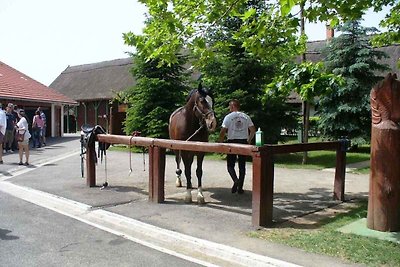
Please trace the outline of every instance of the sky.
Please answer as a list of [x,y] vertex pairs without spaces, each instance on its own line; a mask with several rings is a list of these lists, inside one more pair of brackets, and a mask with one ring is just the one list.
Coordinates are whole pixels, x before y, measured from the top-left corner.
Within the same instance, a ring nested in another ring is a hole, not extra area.
[[[137,34],[141,33],[144,23],[146,8],[135,0],[51,0],[0,0],[0,61],[14,68],[28,76],[48,86],[69,66],[87,64],[128,57],[127,52],[133,52],[133,48],[124,44],[122,34],[131,31]],[[325,25],[318,25],[306,25],[306,32],[311,40],[325,40]],[[364,21],[365,26],[373,26],[377,27],[382,15],[369,12]]]

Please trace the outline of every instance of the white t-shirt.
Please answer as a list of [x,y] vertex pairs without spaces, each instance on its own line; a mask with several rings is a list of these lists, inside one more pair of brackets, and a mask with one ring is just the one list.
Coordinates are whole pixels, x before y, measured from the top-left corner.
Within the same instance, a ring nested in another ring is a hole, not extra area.
[[6,119],[6,115],[4,111],[5,110],[0,109],[0,132],[4,135],[5,135],[7,122]]
[[23,134],[25,130],[24,140],[29,140],[30,136],[31,138],[31,133],[30,135],[28,128],[28,123],[25,117],[22,117],[17,124],[19,133]]
[[232,112],[225,116],[222,125],[223,128],[227,128],[228,136],[227,135],[228,140],[237,139],[248,139],[248,131],[249,127],[254,126],[254,125],[251,119],[248,115],[244,113],[239,111],[234,111],[236,112]]

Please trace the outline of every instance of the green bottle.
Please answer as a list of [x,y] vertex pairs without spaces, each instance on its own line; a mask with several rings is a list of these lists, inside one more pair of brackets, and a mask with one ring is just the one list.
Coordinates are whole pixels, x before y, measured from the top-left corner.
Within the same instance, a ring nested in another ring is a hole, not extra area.
[[263,139],[263,133],[259,127],[255,135],[255,145],[258,146],[263,146],[264,142],[263,144],[264,137]]

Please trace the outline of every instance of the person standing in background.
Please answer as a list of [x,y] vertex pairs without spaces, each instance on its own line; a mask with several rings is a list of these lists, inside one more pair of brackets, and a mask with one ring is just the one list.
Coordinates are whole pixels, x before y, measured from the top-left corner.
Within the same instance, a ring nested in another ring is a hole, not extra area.
[[[15,118],[15,119],[16,124],[19,120],[18,111],[19,109],[17,105],[13,105],[13,109],[12,114],[13,114]],[[20,148],[18,148],[18,143],[14,137],[13,142],[12,140],[12,145],[11,149],[12,151],[16,151]],[[15,138],[16,133],[16,129],[14,129],[14,136]]]
[[6,119],[7,121],[6,132],[4,140],[4,148],[8,154],[11,151],[13,142],[14,140],[14,135],[16,122],[16,118],[13,112],[14,107],[12,103],[9,103],[6,108]]
[[[254,125],[250,117],[246,114],[240,111],[240,104],[238,100],[234,99],[229,102],[229,107],[230,113],[226,115],[223,121],[221,131],[220,130],[219,142],[223,142],[226,134],[228,135],[228,143],[250,144],[254,136],[256,130]],[[246,172],[246,156],[233,154],[227,154],[227,169],[234,183],[231,192],[233,193],[244,194],[243,186]],[[235,163],[238,158],[239,172],[239,179],[237,176],[235,169]]]
[[37,109],[33,118],[32,127],[32,148],[40,148],[41,146],[41,133],[44,123],[42,119],[41,118],[40,113]]
[[46,116],[45,114],[41,108],[42,107],[38,107],[38,109],[36,109],[40,112],[40,116],[43,122],[44,123],[42,128],[41,131],[40,135],[41,141],[44,147],[46,144],[46,129],[47,127]]
[[[18,112],[19,120],[16,127],[18,133],[20,134],[24,134],[24,138],[23,141],[18,142],[19,150],[19,158],[20,160],[19,165],[24,165],[28,166],[29,164],[29,139],[31,136],[28,129],[28,122],[26,118],[25,111],[21,108]],[[25,153],[25,158],[26,160],[24,164],[22,161],[24,151]]]
[[6,115],[3,109],[2,110],[2,105],[0,102],[0,164],[3,164],[3,142],[6,131],[6,127],[7,123],[6,119]]

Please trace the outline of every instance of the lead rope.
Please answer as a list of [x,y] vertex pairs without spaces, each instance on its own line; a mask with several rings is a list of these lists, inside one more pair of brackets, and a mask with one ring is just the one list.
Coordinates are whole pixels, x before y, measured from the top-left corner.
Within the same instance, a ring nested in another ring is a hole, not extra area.
[[129,143],[129,175],[127,176],[130,176],[132,172],[132,168],[131,155],[132,154],[131,149],[131,143],[133,136],[133,134],[130,138]]
[[107,170],[107,156],[105,153],[104,155],[105,171],[105,183],[104,181],[103,186],[99,189],[101,190],[105,189],[108,185],[108,181]]
[[[133,170],[132,167],[132,165],[131,157],[132,153],[131,149],[132,139],[133,137],[140,136],[141,132],[137,131],[133,131],[131,137],[129,141],[129,158],[130,164],[129,177]],[[143,171],[145,171],[145,150],[143,147],[143,163],[144,167]]]
[[143,160],[143,171],[146,171],[145,156],[145,149],[143,146],[142,150]]
[[201,126],[187,139],[185,140],[187,141],[191,141],[189,140],[193,138],[192,137],[196,135],[204,126],[204,124],[201,124]]

